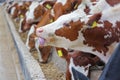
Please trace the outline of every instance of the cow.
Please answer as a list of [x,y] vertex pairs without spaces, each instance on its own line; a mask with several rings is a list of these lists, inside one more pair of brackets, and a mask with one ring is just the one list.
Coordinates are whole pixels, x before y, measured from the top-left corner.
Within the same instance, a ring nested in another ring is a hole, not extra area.
[[[116,0],[115,1],[113,4],[106,0],[106,3],[111,6],[105,10],[102,10],[100,13],[98,10],[98,13],[90,14],[86,15],[86,14],[83,10],[79,9],[71,13],[60,17],[54,22],[50,24],[44,26],[37,29],[36,33],[42,43],[41,45],[49,45],[57,47],[70,48],[70,49],[79,50],[84,52],[88,52],[98,56],[101,60],[102,59],[106,64],[113,51],[117,46],[119,42],[120,38],[120,16],[119,18],[120,10],[120,1]],[[97,3],[96,5],[98,5]],[[114,3],[114,7],[113,5]]]
[[90,77],[90,72],[89,71],[91,66],[98,65],[96,64],[100,62],[100,58],[99,58],[96,56],[92,54],[86,52],[82,52],[77,50],[73,51],[75,50],[71,50],[69,49],[68,51],[62,48],[57,48],[56,50],[58,55],[62,58],[66,60],[67,64],[66,73],[66,80],[77,80],[73,77],[75,77],[73,72],[72,69],[72,68],[78,71],[78,72],[83,74],[83,75],[88,77],[89,79]]
[[20,25],[19,32],[25,32],[29,30],[31,28],[32,24],[37,24],[41,19],[46,11],[52,8],[55,2],[56,1],[52,1],[46,0],[45,1],[39,2],[32,2],[32,3],[29,8],[27,12],[26,11],[26,15],[24,19],[20,21]]
[[[35,25],[32,26],[28,34],[27,41],[26,42],[26,46],[27,46],[29,50],[31,50],[35,48],[37,49],[39,60],[39,62],[43,62],[41,63],[45,62],[43,63],[47,62],[47,61],[52,49],[53,48],[49,46],[45,47],[41,47],[43,48],[39,47],[39,44],[36,44],[37,42],[35,31],[35,29],[38,25],[39,26],[43,26],[43,25],[51,23],[51,20],[53,20],[53,16],[51,14],[51,10],[47,10],[43,15],[43,16],[40,21],[37,25],[37,26],[33,26]],[[44,3],[44,7],[46,4],[49,4],[48,1],[45,5]],[[47,55],[43,55],[43,53],[44,53]],[[43,56],[44,58],[41,57]],[[45,61],[44,59],[45,57]],[[48,47],[50,48],[47,48]],[[43,52],[43,50],[44,50],[44,51]],[[48,52],[45,52],[46,51]]]
[[[79,4],[80,3],[76,3],[79,1],[76,2],[75,0],[74,2],[72,1],[66,0],[66,2],[63,2],[59,0],[57,0],[53,7],[53,10],[52,9],[51,7],[51,9],[46,11],[40,20],[36,27],[38,27],[43,26],[52,22],[57,19],[57,18],[63,14],[67,13],[68,11],[69,8],[69,12],[75,9],[76,9]],[[39,47],[39,43],[36,42],[38,42],[35,35],[36,33],[35,34],[35,30],[34,26],[32,26],[28,34],[27,41],[26,42],[26,46],[29,47],[27,48],[31,50],[32,49],[36,48],[38,52],[39,58],[40,63],[42,60],[41,56],[42,54],[41,52],[40,54]],[[58,10],[58,6],[57,8],[58,5],[61,10],[58,11],[60,11],[58,14],[56,10]],[[54,10],[55,15],[53,15],[52,11],[53,11]],[[49,4],[51,2],[46,2],[46,4]],[[75,8],[74,6],[77,4],[77,5]],[[63,6],[59,6],[59,4],[61,5]],[[38,46],[35,45],[36,43],[37,45]]]
[[[9,8],[10,16],[11,14],[12,18],[19,21],[21,18],[24,18],[25,14],[28,9],[28,8],[31,3],[30,1],[28,2],[20,2],[16,3],[12,6]],[[11,9],[11,13],[10,11]]]

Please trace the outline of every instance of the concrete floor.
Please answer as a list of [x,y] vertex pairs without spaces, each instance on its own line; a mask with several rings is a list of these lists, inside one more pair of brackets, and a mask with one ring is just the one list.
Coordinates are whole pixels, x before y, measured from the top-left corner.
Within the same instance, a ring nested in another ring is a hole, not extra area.
[[14,45],[14,43],[12,39],[12,37],[9,30],[8,26],[5,20],[4,14],[2,10],[3,10],[1,6],[0,9],[0,80],[24,80],[20,66],[18,57],[16,49]]

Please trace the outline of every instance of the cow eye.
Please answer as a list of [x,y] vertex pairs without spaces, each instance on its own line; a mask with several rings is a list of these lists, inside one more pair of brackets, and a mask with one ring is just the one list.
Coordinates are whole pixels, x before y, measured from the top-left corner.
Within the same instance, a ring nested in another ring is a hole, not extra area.
[[84,60],[86,58],[82,56],[79,56],[78,59],[80,60]]
[[48,36],[52,37],[55,36],[51,33],[49,33]]
[[67,23],[62,24],[67,27],[71,26]]

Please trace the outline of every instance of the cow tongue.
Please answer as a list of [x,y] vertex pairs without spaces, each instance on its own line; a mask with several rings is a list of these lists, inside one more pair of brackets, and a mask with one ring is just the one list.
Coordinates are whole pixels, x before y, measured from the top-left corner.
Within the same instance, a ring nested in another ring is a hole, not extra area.
[[41,46],[43,46],[45,42],[45,39],[44,39],[40,37],[39,38],[39,42]]

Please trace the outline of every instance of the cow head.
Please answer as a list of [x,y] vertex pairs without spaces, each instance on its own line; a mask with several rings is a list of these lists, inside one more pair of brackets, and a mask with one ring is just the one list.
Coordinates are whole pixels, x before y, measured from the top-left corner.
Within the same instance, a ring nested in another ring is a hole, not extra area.
[[38,2],[32,2],[32,3],[29,8],[29,9],[26,13],[26,21],[27,23],[31,23],[34,22],[39,21],[39,20],[43,14],[44,14],[45,10],[44,6]]
[[35,33],[36,25],[32,25],[28,33],[27,40],[26,41],[26,45],[27,47],[31,52],[34,48],[35,50],[35,46],[36,34]]
[[11,12],[13,7],[14,7],[19,3],[14,3],[10,5],[9,5],[7,9],[7,12],[10,14],[14,12]]
[[18,15],[20,18],[24,18],[25,17],[25,13],[26,13],[28,9],[31,4],[31,2],[30,1],[26,1],[28,2],[24,2],[20,7],[19,5],[19,11]]
[[[78,38],[79,32],[79,30],[81,30],[83,26],[83,21],[82,23],[79,19],[83,17],[81,16],[85,16],[85,14],[81,15],[80,16],[79,12],[77,12],[77,9],[75,13],[74,12],[69,14],[60,16],[56,21],[50,24],[44,26],[37,29],[36,33],[39,37],[45,39],[48,44],[52,44],[56,43],[56,46],[58,42],[59,40],[61,44],[61,39],[67,39],[69,41],[74,41]],[[58,48],[59,46],[59,45],[57,46]],[[81,10],[80,13],[82,12]],[[53,44],[52,46],[54,46]]]
[[30,29],[30,28],[32,24],[30,24],[26,22],[26,18],[22,18],[20,21],[19,33],[20,32],[25,32]]

